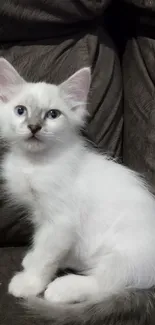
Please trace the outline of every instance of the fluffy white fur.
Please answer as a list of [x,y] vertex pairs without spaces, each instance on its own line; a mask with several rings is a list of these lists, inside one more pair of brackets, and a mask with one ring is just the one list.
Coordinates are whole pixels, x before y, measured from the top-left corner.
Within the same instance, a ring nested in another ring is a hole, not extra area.
[[[0,121],[1,137],[9,143],[9,149],[2,162],[2,172],[6,182],[6,190],[14,201],[28,206],[31,212],[30,218],[35,228],[32,247],[23,260],[23,271],[15,275],[9,285],[9,292],[17,297],[27,297],[38,294],[44,291],[44,298],[51,302],[58,302],[69,303],[85,301],[99,301],[112,294],[130,287],[137,288],[148,288],[155,284],[155,201],[147,188],[135,173],[89,148],[79,134],[78,130],[84,124],[86,113],[86,104],[90,83],[90,68],[83,68],[59,86],[42,83],[33,84],[25,82],[8,62],[0,58],[0,87],[1,91],[0,112]],[[55,279],[56,270],[67,267],[77,270],[79,275],[72,274]],[[42,129],[37,132],[36,139],[29,139],[31,132],[28,127],[29,123],[42,123]],[[52,109],[60,110],[61,115],[55,119],[45,118],[46,112]],[[16,105],[24,105],[27,109],[25,116],[18,116],[15,111]]]

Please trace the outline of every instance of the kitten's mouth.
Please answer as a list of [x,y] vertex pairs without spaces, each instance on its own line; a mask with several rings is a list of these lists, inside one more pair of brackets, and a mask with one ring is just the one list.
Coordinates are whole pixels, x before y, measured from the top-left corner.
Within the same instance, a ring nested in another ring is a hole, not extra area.
[[31,141],[35,141],[40,142],[40,141],[37,136],[33,135],[32,135],[26,140]]

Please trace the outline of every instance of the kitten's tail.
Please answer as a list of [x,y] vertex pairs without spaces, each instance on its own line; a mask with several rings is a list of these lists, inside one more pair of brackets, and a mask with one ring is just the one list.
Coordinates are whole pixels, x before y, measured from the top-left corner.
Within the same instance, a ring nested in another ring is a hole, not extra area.
[[28,299],[28,307],[34,310],[37,314],[51,322],[50,324],[55,325],[81,325],[83,324],[88,325],[92,324],[113,325],[122,325],[131,324],[138,325],[155,324],[155,287],[150,289],[140,290],[133,289],[127,290],[123,294],[114,295],[108,298],[102,302],[91,304],[86,303],[72,304],[73,305],[65,304],[51,304],[41,298],[32,298]]

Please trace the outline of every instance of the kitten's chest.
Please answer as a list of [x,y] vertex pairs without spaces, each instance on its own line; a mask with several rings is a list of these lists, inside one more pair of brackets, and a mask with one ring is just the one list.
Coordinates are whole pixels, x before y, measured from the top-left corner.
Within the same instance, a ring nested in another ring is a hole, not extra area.
[[29,205],[37,206],[46,199],[49,195],[53,195],[53,188],[52,183],[54,183],[54,179],[56,178],[56,174],[51,175],[52,173],[52,168],[49,166],[39,166],[28,162],[21,159],[17,159],[16,157],[10,157],[8,156],[4,162],[3,167],[7,190],[14,199]]

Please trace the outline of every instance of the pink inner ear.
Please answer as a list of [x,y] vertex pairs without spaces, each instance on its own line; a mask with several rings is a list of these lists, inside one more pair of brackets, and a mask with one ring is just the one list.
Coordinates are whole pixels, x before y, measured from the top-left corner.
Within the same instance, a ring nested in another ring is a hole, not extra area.
[[2,87],[8,86],[7,85],[7,80],[5,76],[6,75],[1,75],[0,73],[0,83]]
[[4,95],[2,96],[0,93],[0,101],[3,101],[4,103],[8,101],[7,97]]
[[60,89],[62,89],[64,94],[65,94],[69,101],[69,98],[73,103],[78,104],[86,103],[89,90],[90,86],[91,79],[91,75],[90,68],[84,68],[80,70],[79,70],[63,83],[60,85]]
[[16,86],[20,85],[24,83],[24,81],[23,79],[8,61],[3,58],[0,58],[0,100],[7,102],[13,95],[16,90]]
[[0,100],[4,101],[2,102],[7,102],[7,91],[9,94],[9,86],[8,81],[5,75],[1,75],[0,73]]

